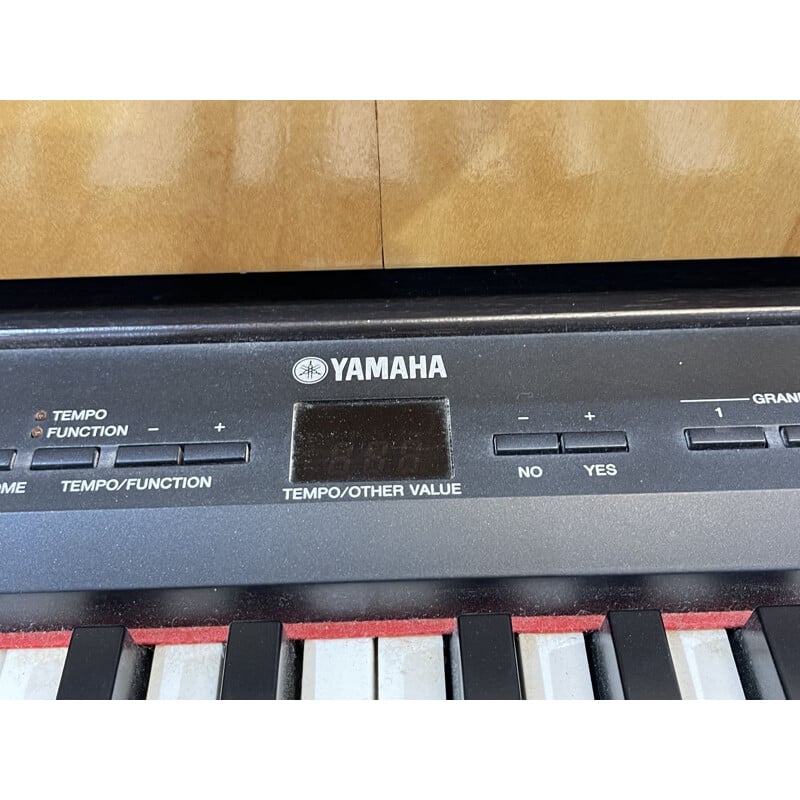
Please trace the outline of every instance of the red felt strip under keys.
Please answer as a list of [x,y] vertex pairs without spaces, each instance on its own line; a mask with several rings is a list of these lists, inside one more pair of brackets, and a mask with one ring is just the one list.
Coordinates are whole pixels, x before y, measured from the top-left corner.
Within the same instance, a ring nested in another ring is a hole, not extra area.
[[[288,623],[284,627],[288,639],[323,639],[366,638],[452,634],[456,623],[454,618],[437,619]],[[223,643],[227,641],[228,626],[200,626],[196,627],[154,628],[131,629],[131,636],[138,644],[150,646],[176,644]],[[515,633],[551,633],[584,632],[598,629],[604,619],[603,615],[512,617],[512,626]],[[751,615],[750,611],[668,613],[662,615],[666,630],[697,630],[734,628],[743,626]],[[69,630],[0,633],[0,649],[15,649],[61,647],[68,647],[71,634]]]
[[285,624],[286,634],[290,639],[329,639],[352,638],[368,638],[451,634],[455,628],[455,618],[446,618],[442,619],[422,619],[309,623]]
[[744,626],[752,614],[752,611],[729,611],[727,612],[703,612],[667,613],[663,615],[664,626],[668,630],[707,630],[736,628]]
[[598,629],[602,623],[605,615],[575,615],[573,616],[548,616],[526,617],[512,617],[512,627],[515,633],[561,633],[584,632]]

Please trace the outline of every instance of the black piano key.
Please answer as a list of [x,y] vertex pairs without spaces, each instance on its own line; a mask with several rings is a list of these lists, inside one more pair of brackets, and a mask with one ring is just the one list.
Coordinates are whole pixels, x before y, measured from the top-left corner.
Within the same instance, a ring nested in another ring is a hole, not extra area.
[[110,699],[134,699],[144,697],[145,689],[147,653],[144,649],[134,644],[127,630],[122,626],[77,627],[72,634],[57,694],[58,700],[81,699],[105,700]]
[[515,643],[510,616],[502,614],[477,614],[458,617],[457,635],[453,637],[453,686],[455,695],[466,700],[492,700],[521,699],[521,688]]
[[780,606],[776,607],[762,607],[755,610],[744,627],[734,633],[733,642],[738,656],[737,661],[746,696],[751,699],[800,699],[800,606]]
[[660,613],[656,610],[609,611],[600,631],[592,636],[592,658],[598,695],[603,699],[682,699]]
[[275,700],[286,696],[290,665],[290,646],[284,642],[281,623],[270,621],[244,621],[231,623],[226,649],[220,695],[221,700],[239,700],[256,699]]

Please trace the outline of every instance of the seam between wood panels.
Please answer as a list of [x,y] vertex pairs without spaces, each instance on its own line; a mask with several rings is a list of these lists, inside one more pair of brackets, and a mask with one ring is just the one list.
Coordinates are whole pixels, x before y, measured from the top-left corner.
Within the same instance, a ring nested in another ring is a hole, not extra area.
[[378,100],[374,101],[375,119],[376,140],[378,179],[379,213],[379,230],[381,253],[381,268],[386,269],[385,260],[384,247],[383,224],[382,189],[381,169],[380,148],[380,138],[378,118]]

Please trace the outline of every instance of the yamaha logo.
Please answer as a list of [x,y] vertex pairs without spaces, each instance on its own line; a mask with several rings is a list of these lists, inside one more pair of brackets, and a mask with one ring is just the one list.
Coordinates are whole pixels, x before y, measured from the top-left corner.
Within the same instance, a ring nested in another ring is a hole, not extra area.
[[294,363],[292,374],[295,380],[303,384],[315,384],[323,380],[328,374],[328,365],[326,361],[318,357],[303,357]]
[[[447,373],[443,359],[439,353],[434,355],[390,356],[353,357],[331,358],[335,382],[383,380],[427,380],[437,378],[447,378]],[[302,358],[295,362],[292,369],[293,377],[299,382],[305,384],[316,384],[325,379],[329,371],[328,363],[322,358],[310,356]]]

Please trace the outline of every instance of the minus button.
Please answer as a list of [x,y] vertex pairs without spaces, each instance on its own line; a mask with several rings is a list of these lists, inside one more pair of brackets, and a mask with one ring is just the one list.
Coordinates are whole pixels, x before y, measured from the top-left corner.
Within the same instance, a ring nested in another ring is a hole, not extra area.
[[559,441],[557,433],[526,433],[524,434],[494,434],[494,453],[501,456],[514,455],[559,454]]

